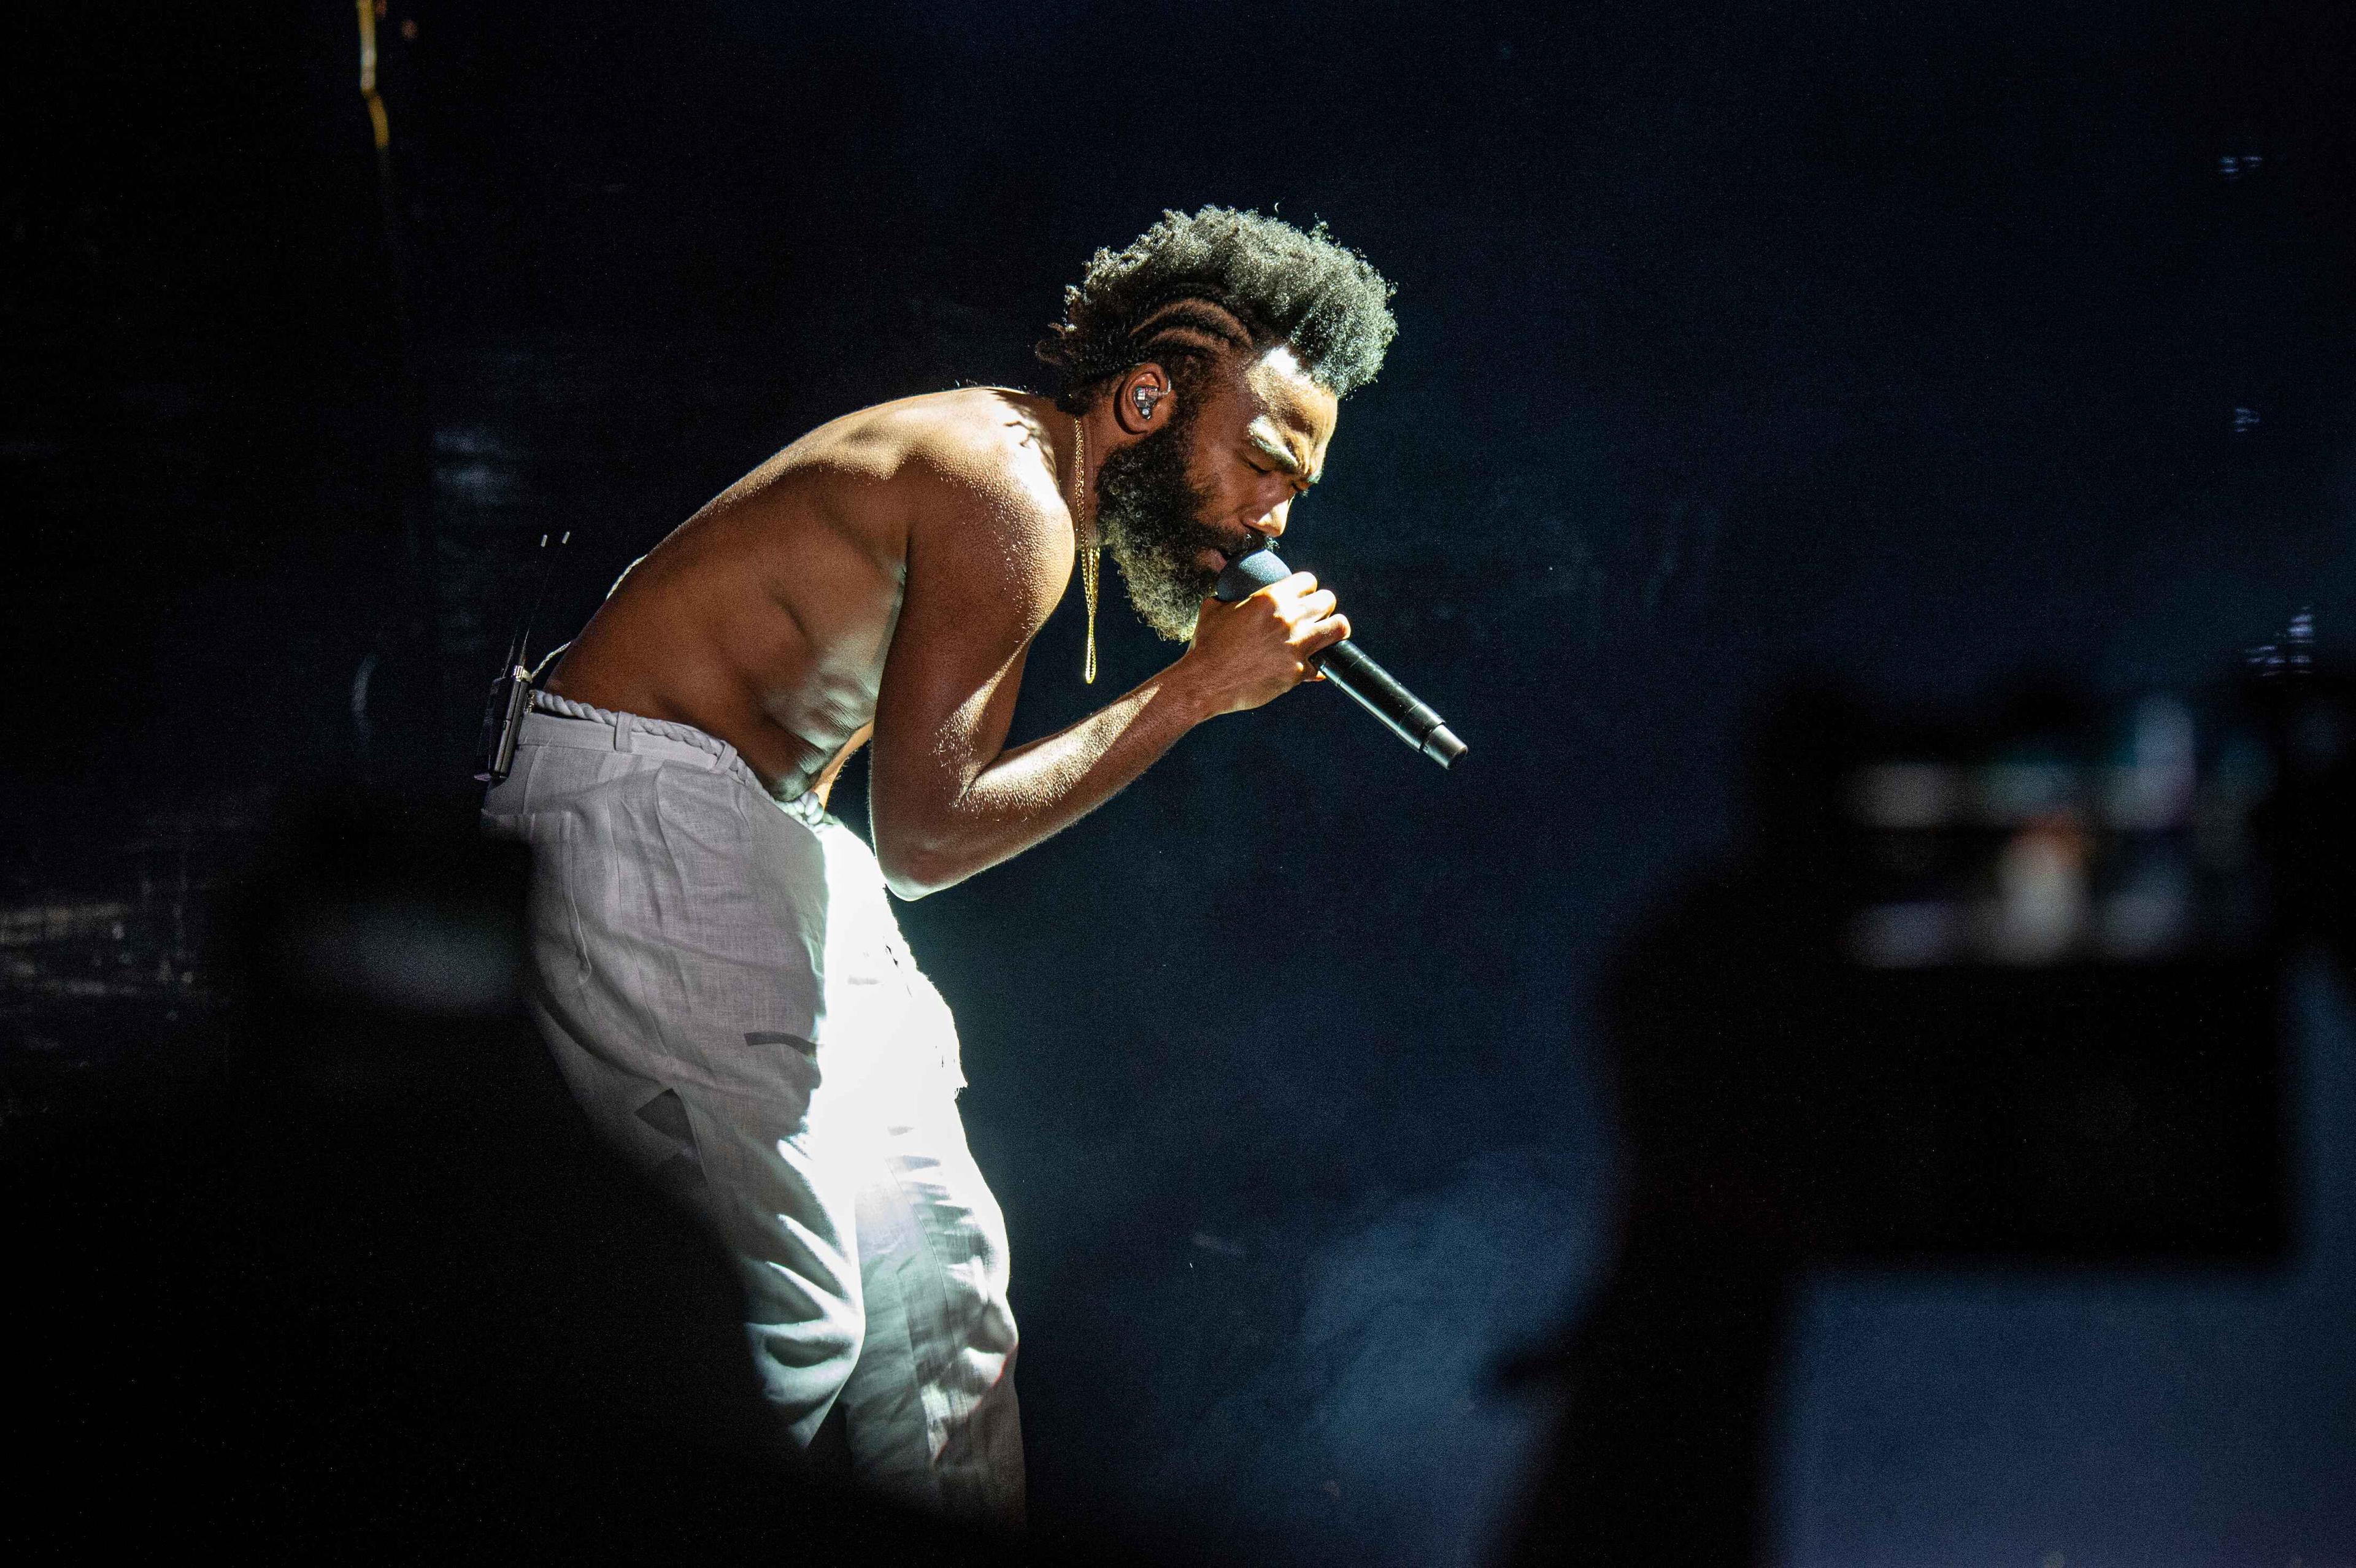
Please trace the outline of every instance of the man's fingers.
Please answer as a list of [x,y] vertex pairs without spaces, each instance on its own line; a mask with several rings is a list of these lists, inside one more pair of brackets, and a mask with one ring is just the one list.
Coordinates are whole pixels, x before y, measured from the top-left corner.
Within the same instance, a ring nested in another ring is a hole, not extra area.
[[1348,637],[1351,628],[1346,616],[1335,614],[1321,622],[1296,644],[1304,660]]

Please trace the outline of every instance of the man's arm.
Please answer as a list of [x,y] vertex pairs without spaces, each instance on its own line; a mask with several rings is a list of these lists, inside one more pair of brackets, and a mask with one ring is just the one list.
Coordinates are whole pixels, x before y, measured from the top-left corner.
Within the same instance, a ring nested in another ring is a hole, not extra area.
[[1193,645],[1174,664],[1098,712],[1056,733],[1009,751],[1003,749],[1030,642],[1061,595],[1073,554],[1068,516],[1060,506],[997,494],[969,498],[911,523],[905,592],[878,700],[870,787],[875,850],[892,891],[909,900],[950,886],[1054,835],[1119,791],[1199,721],[1269,701],[1309,675],[1305,661],[1348,633],[1332,597],[1303,572],[1233,605],[1206,603]]

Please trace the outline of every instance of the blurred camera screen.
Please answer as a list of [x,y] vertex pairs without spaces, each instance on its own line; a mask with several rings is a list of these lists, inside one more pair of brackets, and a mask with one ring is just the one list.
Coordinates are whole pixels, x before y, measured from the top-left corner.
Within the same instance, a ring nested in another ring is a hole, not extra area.
[[1844,939],[1849,959],[1871,968],[2147,963],[2247,949],[2262,936],[2265,914],[2251,816],[2273,785],[2273,763],[2258,735],[2173,696],[2150,696],[2124,706],[2082,733],[1965,738],[1873,755],[1846,775],[1842,805],[1861,886]]

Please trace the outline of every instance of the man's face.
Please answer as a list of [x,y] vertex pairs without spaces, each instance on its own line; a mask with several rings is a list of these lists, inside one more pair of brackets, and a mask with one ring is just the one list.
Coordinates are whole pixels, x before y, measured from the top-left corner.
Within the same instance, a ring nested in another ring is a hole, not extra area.
[[1191,639],[1199,606],[1229,560],[1282,537],[1290,504],[1320,477],[1337,417],[1337,399],[1303,373],[1288,347],[1280,346],[1256,357],[1238,355],[1202,374],[1174,403],[1172,421],[1103,460],[1098,481],[1098,524],[1140,615],[1159,635],[1174,642]]

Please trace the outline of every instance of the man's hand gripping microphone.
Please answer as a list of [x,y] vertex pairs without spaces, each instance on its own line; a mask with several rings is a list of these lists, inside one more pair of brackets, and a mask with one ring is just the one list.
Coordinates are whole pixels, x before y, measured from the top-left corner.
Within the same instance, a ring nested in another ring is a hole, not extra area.
[[[1354,643],[1346,640],[1329,647],[1313,661],[1327,679],[1353,697],[1408,743],[1445,768],[1466,752],[1466,744],[1452,733],[1438,713],[1419,699]],[[1237,603],[1260,588],[1283,581],[1293,572],[1271,549],[1262,549],[1231,561],[1218,579],[1214,596],[1225,603]]]

